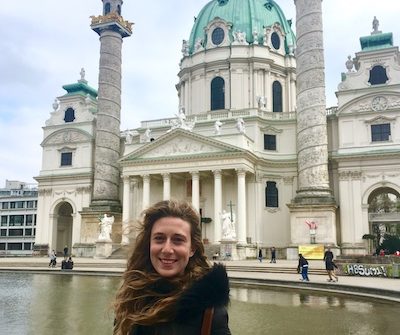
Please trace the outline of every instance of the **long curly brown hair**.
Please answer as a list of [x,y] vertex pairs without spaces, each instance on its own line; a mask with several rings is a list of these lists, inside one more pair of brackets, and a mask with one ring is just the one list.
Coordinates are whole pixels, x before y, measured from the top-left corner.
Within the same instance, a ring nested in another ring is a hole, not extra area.
[[[127,335],[135,325],[148,325],[170,321],[174,318],[176,302],[186,287],[209,271],[210,266],[204,253],[204,247],[201,239],[200,218],[196,210],[187,202],[170,200],[158,202],[143,212],[143,218],[133,251],[128,260],[127,269],[123,274],[121,286],[117,292],[114,304],[115,320],[114,335]],[[163,217],[174,217],[179,218],[189,223],[191,227],[191,246],[194,254],[189,260],[183,276],[174,278],[163,278],[154,269],[150,260],[150,240],[152,228],[155,222]]]

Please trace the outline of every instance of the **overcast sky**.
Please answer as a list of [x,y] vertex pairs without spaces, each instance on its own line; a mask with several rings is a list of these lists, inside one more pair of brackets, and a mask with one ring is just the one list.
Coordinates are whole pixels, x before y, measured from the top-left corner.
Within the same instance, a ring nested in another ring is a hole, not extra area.
[[[14,0],[3,3],[0,13],[0,96],[0,188],[5,186],[5,180],[17,180],[34,183],[33,177],[39,175],[41,166],[41,142],[43,138],[42,128],[52,112],[52,104],[55,98],[64,94],[62,85],[74,83],[80,78],[80,69],[84,67],[89,85],[97,89],[99,50],[98,36],[90,28],[90,15],[102,14],[102,0]],[[178,101],[175,85],[178,81],[177,75],[181,52],[182,39],[188,39],[194,18],[209,0],[156,0],[152,1],[124,0],[122,10],[123,18],[135,23],[132,36],[124,39],[123,47],[122,118],[121,130],[138,127],[141,121],[174,116],[178,108]],[[390,0],[359,0],[355,1],[341,0],[324,0],[322,4],[324,13],[324,35],[327,96],[327,106],[336,105],[335,92],[348,55],[353,55],[360,50],[359,37],[369,35],[372,30],[372,16],[376,15],[380,22],[379,29],[385,32],[393,32],[395,46],[399,44],[400,29],[395,30],[399,25],[400,1]],[[295,8],[293,0],[276,0],[288,19],[292,19],[295,29]]]

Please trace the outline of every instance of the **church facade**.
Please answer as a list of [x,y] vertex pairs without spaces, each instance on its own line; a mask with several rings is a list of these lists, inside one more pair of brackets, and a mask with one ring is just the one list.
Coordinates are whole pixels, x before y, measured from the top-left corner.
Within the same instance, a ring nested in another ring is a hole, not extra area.
[[[37,178],[39,185],[38,218],[35,245],[38,251],[57,249],[69,244],[76,256],[96,256],[100,216],[107,214],[115,216],[112,235],[113,250],[134,241],[134,233],[131,229],[145,208],[157,201],[174,198],[190,201],[201,214],[204,241],[215,249],[224,240],[223,217],[228,212],[235,231],[235,242],[238,258],[255,257],[256,249],[275,247],[281,257],[293,258],[297,256],[297,246],[313,243],[329,246],[338,254],[362,254],[372,251],[363,237],[369,234],[400,233],[400,131],[400,61],[398,48],[393,45],[392,34],[379,32],[379,24],[374,23],[372,33],[360,39],[362,49],[353,57],[349,57],[337,92],[338,106],[324,111],[322,123],[309,100],[304,110],[301,93],[305,86],[318,80],[296,78],[313,70],[312,65],[324,60],[314,52],[305,62],[299,52],[313,47],[294,35],[291,25],[275,1],[252,1],[253,7],[241,0],[212,0],[203,8],[197,17],[188,40],[183,41],[178,84],[179,106],[166,119],[142,121],[140,128],[118,132],[118,143],[110,136],[108,152],[118,151],[118,160],[102,164],[112,154],[103,154],[104,138],[98,135],[99,125],[106,133],[107,127],[103,122],[108,100],[118,101],[117,94],[108,99],[100,98],[110,88],[95,90],[88,85],[83,70],[77,83],[63,86],[67,93],[57,99],[44,129],[42,170]],[[109,31],[127,38],[130,26],[121,17],[122,0],[104,1],[103,16],[93,17],[92,27],[99,35]],[[102,192],[103,181],[110,183],[117,192],[117,197]],[[302,0],[297,2],[300,21]],[[311,30],[308,22],[303,22],[303,28]],[[109,198],[112,206],[102,207]],[[319,8],[321,0],[312,0]]]

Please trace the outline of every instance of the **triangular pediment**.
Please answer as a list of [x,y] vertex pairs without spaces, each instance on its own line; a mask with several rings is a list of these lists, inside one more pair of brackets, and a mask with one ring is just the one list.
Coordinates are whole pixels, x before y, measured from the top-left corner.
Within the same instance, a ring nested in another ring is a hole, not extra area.
[[169,159],[198,156],[205,156],[245,152],[242,149],[213,139],[181,129],[175,129],[170,132],[160,137],[154,141],[146,144],[140,148],[120,159],[120,162],[125,162],[139,160]]

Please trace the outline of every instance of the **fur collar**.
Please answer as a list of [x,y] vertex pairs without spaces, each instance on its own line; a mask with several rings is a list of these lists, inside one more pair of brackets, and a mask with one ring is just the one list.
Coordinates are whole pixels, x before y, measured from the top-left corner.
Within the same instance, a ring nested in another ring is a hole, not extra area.
[[176,317],[177,320],[181,320],[195,316],[204,311],[207,307],[220,307],[227,306],[229,302],[229,281],[225,267],[223,264],[214,264],[210,271],[199,280],[193,283],[182,295],[177,304]]

